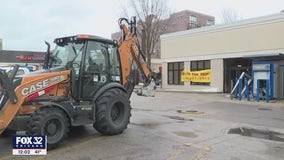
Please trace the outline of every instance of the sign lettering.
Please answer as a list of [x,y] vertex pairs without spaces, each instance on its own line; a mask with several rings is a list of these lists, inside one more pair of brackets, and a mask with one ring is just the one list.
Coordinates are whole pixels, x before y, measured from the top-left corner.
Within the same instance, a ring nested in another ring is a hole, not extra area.
[[206,70],[194,71],[183,70],[181,76],[181,81],[184,82],[211,82],[211,70],[209,69]]

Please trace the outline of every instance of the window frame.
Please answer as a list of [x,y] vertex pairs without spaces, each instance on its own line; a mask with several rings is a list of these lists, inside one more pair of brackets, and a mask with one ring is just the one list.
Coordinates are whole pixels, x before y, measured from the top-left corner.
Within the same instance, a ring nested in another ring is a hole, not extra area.
[[184,62],[170,62],[166,65],[168,66],[167,70],[168,74],[168,81],[168,85],[184,85],[184,82],[181,81],[181,74],[184,69]]
[[[198,71],[202,70],[211,69],[211,61],[209,60],[200,60],[198,61],[190,61],[190,70],[193,71]],[[190,82],[191,85],[202,85],[209,86],[210,84],[210,82]]]
[[197,17],[193,15],[190,15],[189,18],[189,24],[190,28],[197,28]]
[[211,26],[214,25],[214,21],[212,20],[207,20],[206,24],[207,26]]

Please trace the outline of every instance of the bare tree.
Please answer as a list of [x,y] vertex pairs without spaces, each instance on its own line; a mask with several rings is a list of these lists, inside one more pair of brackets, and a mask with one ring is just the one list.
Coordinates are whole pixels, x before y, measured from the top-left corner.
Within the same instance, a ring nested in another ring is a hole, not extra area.
[[[142,50],[145,54],[148,65],[151,67],[151,56],[153,53],[155,48],[159,42],[159,38],[161,34],[165,31],[166,27],[166,22],[165,18],[169,16],[169,10],[167,4],[167,0],[129,0],[130,9],[134,12],[138,19],[138,23],[137,30],[139,36],[140,36],[142,43]],[[130,11],[126,11],[127,13],[132,12]]]
[[236,10],[230,8],[228,9],[222,9],[221,11],[221,15],[223,22],[223,23],[227,24],[235,21],[241,20],[243,18],[238,17]]

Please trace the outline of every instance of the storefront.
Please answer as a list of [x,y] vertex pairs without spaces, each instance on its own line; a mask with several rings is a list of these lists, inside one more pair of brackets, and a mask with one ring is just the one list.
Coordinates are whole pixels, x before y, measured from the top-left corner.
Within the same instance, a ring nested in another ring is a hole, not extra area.
[[[281,13],[272,15],[240,21],[229,24],[204,27],[192,30],[185,31],[167,34],[161,36],[161,49],[162,67],[165,68],[162,73],[163,77],[163,88],[175,90],[207,92],[230,92],[234,85],[235,79],[239,77],[242,72],[252,75],[252,65],[254,62],[267,61],[274,63],[274,96],[277,98],[284,98],[283,93],[283,86],[284,82],[283,78],[284,54],[284,13]],[[209,69],[211,78],[210,82],[183,82],[181,79],[182,70],[196,71],[207,70]]]
[[23,51],[16,51],[4,50],[0,50],[0,66],[11,66],[17,64],[21,66],[25,66],[29,68],[32,71],[36,70],[41,69],[44,61],[45,53],[46,52],[41,52]]

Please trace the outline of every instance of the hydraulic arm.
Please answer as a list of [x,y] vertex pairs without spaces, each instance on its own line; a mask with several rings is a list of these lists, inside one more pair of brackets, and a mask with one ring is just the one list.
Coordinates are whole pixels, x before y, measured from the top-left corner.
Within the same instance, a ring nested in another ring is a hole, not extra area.
[[[130,22],[128,19],[122,18],[119,19],[119,24],[122,31],[122,35],[118,41],[118,46],[119,46],[118,50],[121,62],[122,70],[122,84],[126,86],[126,85],[131,83],[134,88],[134,84],[136,76],[132,73],[133,67],[133,63],[134,61],[139,71],[139,74],[144,78],[143,80],[144,86],[139,88],[137,88],[137,93],[138,95],[147,96],[154,96],[155,92],[154,93],[155,87],[155,83],[152,77],[151,76],[151,72],[146,62],[145,58],[140,49],[136,34],[136,20],[134,16]],[[132,90],[128,91],[132,93]]]

